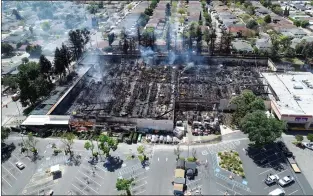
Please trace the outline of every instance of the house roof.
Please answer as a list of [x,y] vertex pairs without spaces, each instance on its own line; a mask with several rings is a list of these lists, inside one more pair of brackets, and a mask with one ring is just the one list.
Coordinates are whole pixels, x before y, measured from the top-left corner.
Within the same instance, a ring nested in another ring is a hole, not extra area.
[[253,49],[250,44],[249,44],[246,42],[239,40],[235,41],[232,42],[233,49],[235,49],[239,51],[253,51]]

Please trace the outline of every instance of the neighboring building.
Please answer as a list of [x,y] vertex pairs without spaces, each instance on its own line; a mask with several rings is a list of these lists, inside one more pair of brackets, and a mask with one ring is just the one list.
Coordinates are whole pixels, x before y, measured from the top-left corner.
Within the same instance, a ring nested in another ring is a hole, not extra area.
[[235,40],[237,41],[234,41],[230,44],[232,44],[232,49],[236,51],[237,52],[246,52],[250,53],[253,52],[253,49],[250,44],[244,41],[240,40]]
[[291,48],[295,48],[297,44],[301,43],[302,40],[306,40],[306,42],[313,42],[313,36],[306,36],[301,39],[299,38],[295,38],[292,40],[291,47]]
[[270,88],[271,107],[274,113],[278,119],[286,121],[288,124],[290,129],[307,129],[313,130],[313,74],[310,72],[290,72],[286,73],[262,73],[263,76]]
[[264,39],[258,39],[255,44],[256,48],[258,48],[258,50],[265,51],[269,51],[271,48],[272,44],[270,39],[266,39],[262,38]]

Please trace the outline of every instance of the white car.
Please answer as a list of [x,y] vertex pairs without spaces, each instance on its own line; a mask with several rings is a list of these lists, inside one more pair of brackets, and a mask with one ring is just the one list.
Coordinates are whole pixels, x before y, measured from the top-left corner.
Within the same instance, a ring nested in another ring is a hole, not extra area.
[[160,143],[164,141],[164,136],[162,134],[159,139],[159,141]]
[[268,185],[271,185],[275,183],[279,180],[279,176],[277,175],[271,175],[267,177],[264,182]]
[[16,166],[21,170],[23,170],[25,167],[25,165],[21,162],[16,162]]
[[278,181],[279,185],[283,187],[284,186],[286,186],[292,183],[293,181],[294,183],[294,178],[290,176],[286,176]]
[[307,148],[311,150],[313,150],[313,142],[308,142],[310,143],[304,142],[301,143]]
[[281,196],[285,195],[285,191],[282,189],[278,188],[269,193],[269,195],[278,196],[278,195]]

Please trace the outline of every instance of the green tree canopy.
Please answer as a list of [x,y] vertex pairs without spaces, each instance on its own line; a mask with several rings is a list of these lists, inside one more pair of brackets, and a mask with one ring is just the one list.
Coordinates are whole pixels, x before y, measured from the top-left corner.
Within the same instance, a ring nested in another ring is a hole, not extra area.
[[274,142],[277,138],[281,137],[282,132],[286,129],[286,123],[282,121],[280,121],[272,117],[268,117],[265,113],[264,111],[258,110],[248,114],[241,120],[240,125],[241,129],[244,133],[248,134],[249,140],[253,142],[258,146],[263,146],[270,143]]
[[261,99],[256,97],[252,91],[248,90],[244,90],[239,96],[234,97],[231,101],[232,104],[236,104],[237,107],[235,112],[233,113],[233,117],[232,119],[233,123],[238,125],[241,119],[250,112],[252,112],[258,110],[265,110],[265,108],[264,101]]
[[1,142],[3,143],[8,137],[11,131],[10,128],[1,126]]
[[311,142],[313,142],[313,134],[311,133],[307,135],[307,139]]
[[134,179],[133,178],[128,180],[128,179],[121,178],[123,179],[118,178],[116,184],[116,186],[117,190],[122,191],[122,190],[126,191],[127,195],[129,196],[131,195],[130,188],[132,184],[134,181]]
[[74,133],[68,132],[66,133],[64,133],[61,138],[61,142],[65,145],[65,150],[70,153],[71,157],[73,155],[72,148],[72,146],[74,143],[75,136]]
[[1,54],[9,55],[13,53],[14,49],[14,47],[7,43],[1,43]]
[[267,23],[271,23],[271,19],[272,20],[270,15],[266,15],[264,18],[264,21]]
[[302,135],[296,135],[295,138],[298,142],[302,142],[304,138]]
[[186,13],[185,9],[183,8],[179,8],[178,11],[179,15],[180,13],[181,15]]
[[246,27],[250,29],[252,29],[256,27],[257,27],[258,23],[254,20],[253,19],[249,20],[246,24]]

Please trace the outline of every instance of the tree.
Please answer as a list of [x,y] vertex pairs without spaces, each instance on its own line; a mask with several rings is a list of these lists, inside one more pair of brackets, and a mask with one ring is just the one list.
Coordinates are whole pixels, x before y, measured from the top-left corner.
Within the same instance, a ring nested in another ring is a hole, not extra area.
[[180,157],[180,155],[182,151],[181,150],[179,145],[174,149],[174,153],[177,157],[177,161]]
[[17,76],[17,83],[20,90],[20,100],[22,104],[25,108],[28,104],[35,104],[38,99],[42,96],[47,96],[52,88],[52,84],[45,80],[40,73],[40,66],[38,63],[34,62],[28,62],[30,63],[23,64],[18,67],[19,72]]
[[287,9],[287,5],[284,10],[283,15],[287,17],[289,16],[289,10]]
[[236,109],[234,113],[233,112],[232,121],[233,123],[238,125],[243,117],[249,113],[257,110],[265,110],[265,108],[264,101],[261,99],[256,97],[252,91],[248,90],[244,90],[239,96],[235,97],[231,100],[231,103],[236,105],[237,108]]
[[276,5],[272,7],[272,11],[276,14],[282,16],[283,15],[283,11],[281,7],[279,6],[281,5]]
[[63,58],[61,52],[59,48],[56,48],[54,58],[54,64],[55,72],[57,75],[58,73],[61,79],[62,75],[65,75],[65,68]]
[[141,162],[144,162],[147,158],[145,152],[145,147],[142,145],[138,147],[137,150],[137,151],[140,155],[138,157]]
[[153,9],[149,8],[146,8],[144,12],[144,14],[149,15],[147,16],[152,16],[153,12]]
[[106,135],[100,135],[98,139],[99,145],[99,147],[102,151],[105,156],[106,154],[106,157],[109,157],[110,155],[110,150],[115,151],[118,147],[118,142],[117,140],[110,137]]
[[61,138],[61,141],[65,146],[66,155],[68,152],[70,155],[70,157],[72,157],[74,153],[73,153],[72,149],[72,145],[74,144],[75,135],[73,133],[69,132],[66,133],[65,132]]
[[92,141],[86,141],[84,145],[84,148],[87,150],[91,150],[92,155],[94,155],[93,149],[94,151],[94,145]]
[[30,56],[40,56],[42,52],[42,47],[39,45],[34,45],[28,44],[26,48],[26,52],[30,54]]
[[62,45],[60,49],[60,57],[65,68],[67,68],[69,73],[70,73],[69,67],[72,61],[72,58],[71,53],[67,46],[63,43],[62,44]]
[[6,75],[5,77],[4,75],[1,81],[1,85],[5,86],[5,87],[7,86],[12,89],[16,89],[18,88],[17,77],[12,75]]
[[202,15],[201,10],[199,16],[199,21],[202,21]]
[[128,10],[131,10],[133,7],[132,3],[131,5],[130,3],[127,7]]
[[255,14],[255,10],[254,6],[249,6],[247,9],[247,13],[250,15],[254,15]]
[[88,10],[90,14],[94,14],[97,13],[98,9],[98,6],[94,4],[89,4],[87,8],[87,10]]
[[50,77],[50,73],[52,66],[51,62],[43,55],[41,55],[39,60],[40,68],[40,72],[47,77],[49,81],[51,81]]
[[1,43],[1,54],[10,55],[12,54],[14,50],[13,46],[9,45],[11,44],[5,43]]
[[134,180],[133,178],[129,179],[130,180],[126,179],[122,178],[123,179],[118,178],[116,184],[116,186],[117,190],[122,191],[122,190],[126,191],[127,195],[127,196],[131,196],[130,186],[133,184]]
[[98,5],[99,10],[100,9],[103,9],[104,7],[104,5],[103,1],[100,1]]
[[182,25],[183,25],[185,21],[184,17],[180,17],[179,19],[179,23]]
[[170,15],[171,17],[171,7],[169,3],[167,3],[166,6],[165,12],[167,19]]
[[197,40],[197,54],[201,54],[202,50],[202,31],[200,26],[198,26],[197,29],[196,34],[197,38],[196,42]]
[[71,47],[72,51],[74,54],[76,58],[77,61],[81,56],[83,52],[85,46],[90,40],[90,32],[86,29],[81,30],[77,29],[75,30],[71,30],[69,33],[69,40]]
[[306,42],[307,41],[303,40],[295,46],[295,53],[299,55],[300,55],[304,54],[302,53],[305,46],[306,44]]
[[311,133],[307,135],[307,139],[311,142],[313,142],[313,134]]
[[114,41],[115,37],[114,33],[110,33],[109,35],[108,33],[108,40],[109,46],[112,46],[112,44]]
[[297,141],[298,142],[302,142],[304,138],[302,135],[296,135],[295,138]]
[[11,131],[11,129],[10,128],[1,126],[1,142],[3,143],[8,137]]
[[23,64],[30,62],[28,61],[30,60],[26,57],[23,57],[21,60]]
[[300,27],[301,25],[301,21],[297,20],[294,20],[293,23],[295,26]]
[[304,20],[303,21],[302,20],[300,26],[303,28],[307,28],[305,27],[309,26],[310,23],[308,22],[310,21]]
[[246,24],[246,27],[250,29],[255,29],[253,28],[257,27],[258,23],[254,20],[253,19],[249,20]]
[[26,142],[24,143],[26,144],[25,147],[32,152],[33,152],[33,153],[35,157],[38,153],[38,151],[36,147],[36,146],[38,142],[38,140],[34,138],[33,134],[32,133],[31,131],[30,133],[28,133]]
[[264,21],[267,23],[271,23],[271,16],[270,15],[266,15],[264,18]]
[[47,21],[45,23],[44,21],[41,25],[42,30],[47,31],[49,31],[51,27],[50,23]]
[[267,116],[264,111],[258,110],[248,114],[241,120],[240,125],[242,131],[246,134],[248,134],[249,139],[253,142],[258,146],[263,146],[270,143],[274,142],[277,138],[281,137],[282,132],[286,129],[286,123],[282,121],[280,121],[272,117],[267,117]]
[[12,12],[13,16],[14,14],[16,18],[16,20],[22,20],[23,19],[20,14],[16,9],[13,9]]
[[178,11],[178,13],[182,15],[185,14],[185,9],[181,8],[179,8]]

